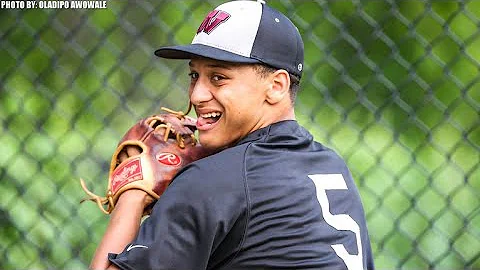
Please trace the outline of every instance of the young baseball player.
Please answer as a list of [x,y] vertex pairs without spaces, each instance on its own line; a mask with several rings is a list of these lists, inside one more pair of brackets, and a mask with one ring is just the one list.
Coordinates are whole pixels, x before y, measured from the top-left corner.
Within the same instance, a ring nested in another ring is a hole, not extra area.
[[155,204],[150,216],[141,222],[143,210],[154,201],[145,191],[132,189],[120,195],[105,234],[92,261],[91,268],[132,269],[374,269],[374,265],[362,202],[352,177],[344,161],[335,152],[314,140],[311,134],[295,120],[294,103],[303,69],[304,55],[303,42],[298,30],[288,18],[260,1],[232,1],[219,6],[208,14],[200,24],[191,44],[159,48],[155,53],[160,58],[187,59],[190,70],[189,95],[197,116],[198,137],[201,144],[217,153],[191,163],[179,172]]

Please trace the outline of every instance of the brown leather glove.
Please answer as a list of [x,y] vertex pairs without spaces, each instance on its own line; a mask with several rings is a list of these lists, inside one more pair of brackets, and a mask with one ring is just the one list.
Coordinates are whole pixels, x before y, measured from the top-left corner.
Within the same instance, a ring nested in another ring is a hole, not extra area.
[[[100,197],[89,191],[81,178],[80,182],[82,187],[90,197],[81,201],[90,200],[96,202],[101,210],[106,214],[111,214],[120,195],[128,189],[139,189],[143,190],[156,200],[162,195],[176,174],[181,168],[190,163],[211,154],[198,143],[194,135],[196,128],[196,119],[186,116],[181,112],[176,112],[166,108],[162,108],[170,113],[154,115],[143,119],[130,128],[120,141],[117,148],[112,157],[109,174],[108,187],[105,197]],[[151,209],[146,209],[144,215],[148,215]],[[132,152],[137,154],[132,156]]]

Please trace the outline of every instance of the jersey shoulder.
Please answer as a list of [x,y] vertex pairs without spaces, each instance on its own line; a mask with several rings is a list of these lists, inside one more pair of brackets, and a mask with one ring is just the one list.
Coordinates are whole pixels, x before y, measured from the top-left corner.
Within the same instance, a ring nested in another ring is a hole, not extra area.
[[243,185],[242,183],[244,176],[244,162],[246,149],[249,145],[241,145],[226,149],[220,152],[196,161],[189,164],[179,171],[179,172],[171,183],[172,186],[181,184],[185,186],[192,185],[206,187],[216,187],[217,189],[221,187],[228,188],[238,188],[239,184]]

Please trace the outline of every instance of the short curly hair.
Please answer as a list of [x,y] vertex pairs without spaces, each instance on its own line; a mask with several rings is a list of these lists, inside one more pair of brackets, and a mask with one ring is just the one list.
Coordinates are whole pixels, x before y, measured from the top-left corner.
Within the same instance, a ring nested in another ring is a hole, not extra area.
[[[290,81],[290,85],[289,89],[290,93],[290,97],[292,105],[294,105],[298,91],[300,90],[300,77],[297,76],[290,73],[289,72]],[[265,77],[274,72],[278,70],[279,69],[263,64],[255,64],[254,67],[255,71],[262,77]]]

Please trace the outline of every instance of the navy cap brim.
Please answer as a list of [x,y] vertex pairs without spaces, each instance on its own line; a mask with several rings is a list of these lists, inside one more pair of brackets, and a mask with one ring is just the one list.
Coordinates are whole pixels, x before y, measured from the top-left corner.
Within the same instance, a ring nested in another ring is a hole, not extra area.
[[155,51],[155,55],[162,58],[173,59],[190,59],[199,56],[222,61],[238,63],[261,63],[261,61],[229,52],[213,47],[208,46],[201,44],[190,44],[188,45],[163,47]]

